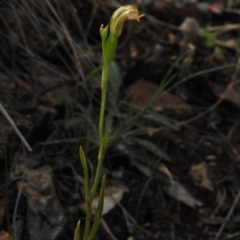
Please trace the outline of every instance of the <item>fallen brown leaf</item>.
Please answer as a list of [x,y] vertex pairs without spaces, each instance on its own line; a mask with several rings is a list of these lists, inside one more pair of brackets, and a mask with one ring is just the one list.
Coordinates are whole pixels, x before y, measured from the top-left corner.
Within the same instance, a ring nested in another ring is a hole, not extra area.
[[181,202],[189,206],[190,207],[194,208],[202,206],[202,202],[200,201],[190,194],[190,192],[180,183],[174,180],[168,185],[163,187],[164,191],[169,195]]
[[239,83],[235,82],[231,82],[227,87],[228,88],[224,91],[222,91],[216,87],[212,87],[212,89],[215,95],[218,97],[233,103],[238,107],[240,108],[240,87]]
[[[121,186],[117,187],[113,186],[108,188],[107,188],[105,192],[104,203],[102,215],[104,215],[107,213],[117,205],[121,200],[125,191],[126,193],[128,190],[128,188],[124,186]],[[94,198],[96,199],[93,199],[93,206],[95,212],[97,210],[98,202],[98,198]]]
[[[37,169],[25,169],[25,181],[20,180],[17,184],[23,195],[27,198],[28,206],[28,213],[27,217],[28,223],[28,228],[30,239],[39,239],[39,236],[42,236],[42,239],[49,239],[54,240],[57,236],[64,226],[66,218],[64,210],[58,198],[52,178],[52,174],[53,170],[49,166],[45,166]],[[46,216],[43,219],[42,216]]]
[[12,240],[12,237],[8,234],[10,233],[5,232],[7,231],[1,230],[0,233],[0,240]]
[[169,169],[168,169],[166,165],[162,164],[161,163],[158,167],[158,170],[167,176],[168,176],[170,181],[173,181],[173,177]]
[[204,187],[205,188],[212,191],[213,189],[213,187],[208,175],[208,171],[206,162],[202,162],[202,163],[195,165],[192,166],[189,172],[189,173],[191,177],[194,181],[195,185]]
[[[130,85],[130,86],[126,91],[126,95],[128,100],[129,99],[133,105],[140,108],[146,105],[153,95],[157,93],[159,90],[158,86],[149,82],[145,80],[140,80]],[[160,91],[157,96],[155,101],[152,105],[152,108],[156,111],[171,110],[176,111],[180,111],[180,110],[189,112],[191,109],[191,107],[183,101],[177,96],[171,93],[166,92],[164,91]]]

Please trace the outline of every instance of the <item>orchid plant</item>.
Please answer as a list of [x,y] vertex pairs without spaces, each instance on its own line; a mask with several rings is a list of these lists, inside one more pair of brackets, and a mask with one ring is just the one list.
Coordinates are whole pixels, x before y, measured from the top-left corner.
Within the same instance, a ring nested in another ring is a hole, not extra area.
[[[84,181],[85,204],[86,208],[85,227],[84,226],[83,240],[92,240],[96,234],[101,220],[102,213],[104,201],[104,196],[106,181],[105,175],[101,179],[101,175],[103,163],[104,158],[108,143],[108,123],[105,118],[105,112],[107,96],[108,81],[109,75],[109,68],[112,61],[114,57],[116,50],[118,41],[118,37],[121,35],[124,23],[128,20],[135,20],[139,22],[141,17],[145,14],[139,15],[138,9],[133,5],[126,5],[118,8],[113,14],[109,23],[106,27],[100,26],[100,32],[102,43],[102,49],[103,61],[101,81],[101,100],[99,122],[99,141],[100,143],[98,155],[98,162],[97,166],[96,171],[92,185],[90,185],[88,166],[84,152],[81,146],[79,152],[81,162],[83,167]],[[94,210],[92,206],[93,199],[95,196],[101,180],[101,185],[100,192],[98,199],[98,207],[96,211],[92,226],[91,223],[92,217]],[[80,221],[79,221],[76,228],[75,233],[74,240],[80,240]]]

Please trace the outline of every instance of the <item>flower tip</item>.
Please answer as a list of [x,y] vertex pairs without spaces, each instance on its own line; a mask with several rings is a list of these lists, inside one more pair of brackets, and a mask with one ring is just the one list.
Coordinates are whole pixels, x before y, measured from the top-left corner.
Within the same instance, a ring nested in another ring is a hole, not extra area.
[[142,14],[140,15],[139,16],[138,21],[140,21],[140,18],[144,17],[146,14]]
[[129,13],[127,17],[127,20],[137,20],[135,21],[140,22],[140,17],[141,19],[144,15],[145,17],[145,14],[138,15],[138,10],[133,10],[130,12]]

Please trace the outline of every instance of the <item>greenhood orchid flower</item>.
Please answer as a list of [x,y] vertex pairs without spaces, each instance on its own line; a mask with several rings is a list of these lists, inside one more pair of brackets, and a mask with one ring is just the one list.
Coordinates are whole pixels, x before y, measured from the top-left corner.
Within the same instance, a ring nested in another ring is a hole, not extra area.
[[139,22],[141,17],[142,17],[146,14],[143,14],[139,15],[139,12],[137,8],[133,5],[124,5],[126,6],[119,7],[113,14],[110,21],[110,30],[108,25],[104,28],[102,25],[100,28],[100,32],[102,40],[103,60],[105,65],[109,65],[113,59],[113,57],[115,54],[117,43],[118,37],[121,35],[124,23],[128,20],[135,20]]
[[128,20],[135,20],[139,22],[141,17],[142,17],[146,14],[139,15],[138,9],[133,5],[126,5],[117,9],[112,16],[110,23],[110,35],[117,37],[118,37],[121,35],[123,27],[124,22]]

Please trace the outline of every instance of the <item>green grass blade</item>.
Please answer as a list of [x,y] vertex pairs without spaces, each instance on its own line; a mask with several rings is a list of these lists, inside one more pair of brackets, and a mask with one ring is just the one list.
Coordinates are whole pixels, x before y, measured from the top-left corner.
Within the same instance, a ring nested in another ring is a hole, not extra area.
[[182,78],[181,80],[169,88],[168,91],[171,91],[172,90],[183,83],[191,79],[207,74],[222,70],[235,67],[239,65],[240,65],[239,63],[234,63],[230,64],[227,64],[225,65],[212,68],[200,71],[194,74],[191,74],[190,76]]
[[[156,99],[157,96],[160,91],[156,93],[158,94],[154,94],[150,100],[138,111],[137,112],[131,119],[127,119],[119,128],[114,135],[109,144],[110,145],[114,144],[117,141],[121,138],[122,134],[130,129],[135,123],[149,108]],[[172,90],[181,84],[191,79],[204,75],[208,73],[211,73],[229,68],[231,68],[235,67],[239,65],[238,63],[233,63],[235,64],[228,64],[221,66],[212,68],[198,72],[182,79],[178,82],[172,86],[167,90],[168,92]],[[162,86],[158,89],[161,90]]]
[[156,113],[152,112],[152,113],[145,114],[143,117],[146,119],[159,123],[160,123],[166,126],[170,129],[175,131],[179,131],[180,127],[175,124],[174,124],[167,118],[161,114]]
[[153,143],[147,140],[144,140],[136,139],[136,141],[139,145],[143,147],[150,152],[154,154],[160,158],[166,161],[171,162],[172,160],[168,154],[162,150],[161,151],[160,147]]

